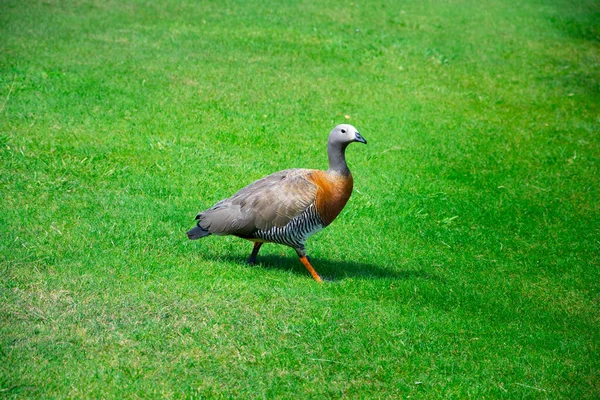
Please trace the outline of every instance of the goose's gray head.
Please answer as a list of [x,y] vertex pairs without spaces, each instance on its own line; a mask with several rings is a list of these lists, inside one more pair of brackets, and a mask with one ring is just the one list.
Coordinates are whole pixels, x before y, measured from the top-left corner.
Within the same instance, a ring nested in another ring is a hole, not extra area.
[[367,142],[360,134],[354,126],[347,124],[342,124],[337,126],[330,132],[328,142],[330,144],[336,144],[341,145],[344,147],[353,142],[357,142],[361,143],[366,144]]

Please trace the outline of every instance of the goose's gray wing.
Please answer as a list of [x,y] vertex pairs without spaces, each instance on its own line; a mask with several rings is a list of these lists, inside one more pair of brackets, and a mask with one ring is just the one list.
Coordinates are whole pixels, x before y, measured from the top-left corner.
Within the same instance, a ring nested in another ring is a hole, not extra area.
[[230,234],[244,236],[250,235],[257,230],[267,230],[273,227],[280,227],[284,226],[297,216],[304,212],[316,200],[317,186],[308,179],[313,171],[305,169],[290,169],[275,173],[252,183],[239,191],[232,196],[217,203],[208,210],[200,212],[197,216],[199,226],[213,234],[222,235]]

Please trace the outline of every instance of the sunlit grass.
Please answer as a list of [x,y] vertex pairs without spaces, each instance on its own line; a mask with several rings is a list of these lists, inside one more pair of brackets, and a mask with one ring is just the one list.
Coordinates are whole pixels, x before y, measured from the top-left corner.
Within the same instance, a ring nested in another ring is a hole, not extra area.
[[[593,2],[372,2],[366,3],[182,2],[49,1],[3,2],[0,9],[0,393],[5,397],[155,398],[160,397],[331,398],[598,398],[600,391],[600,298],[599,121],[600,110],[598,6]],[[290,167],[326,168],[325,141],[330,128],[345,121],[356,126],[370,144],[349,147],[347,155],[355,180],[355,192],[339,219],[309,241],[307,249],[316,269],[329,280],[316,285],[290,248],[265,244],[255,268],[244,264],[252,245],[239,239],[211,237],[192,243],[184,236],[196,213],[266,174]]]

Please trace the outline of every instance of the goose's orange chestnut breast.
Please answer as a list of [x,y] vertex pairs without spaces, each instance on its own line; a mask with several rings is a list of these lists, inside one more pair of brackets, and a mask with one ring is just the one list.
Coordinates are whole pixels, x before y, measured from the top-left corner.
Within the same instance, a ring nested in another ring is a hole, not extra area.
[[322,171],[315,171],[308,176],[309,180],[315,184],[318,188],[316,195],[315,204],[317,211],[321,217],[326,226],[330,224],[340,213],[346,204],[351,195],[353,187],[353,179],[351,174],[344,175]]

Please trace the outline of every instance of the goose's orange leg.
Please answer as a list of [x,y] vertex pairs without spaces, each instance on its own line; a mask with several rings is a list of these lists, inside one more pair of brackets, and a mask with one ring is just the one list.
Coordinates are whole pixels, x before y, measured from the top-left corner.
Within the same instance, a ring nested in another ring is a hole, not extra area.
[[254,242],[254,246],[251,254],[249,259],[248,260],[248,264],[252,264],[251,265],[255,264],[257,255],[259,251],[259,250],[263,243],[261,242]]
[[323,282],[322,278],[319,275],[314,269],[310,263],[307,257],[304,255],[305,256],[300,256],[300,260],[302,263],[308,270],[314,279],[318,282]]

